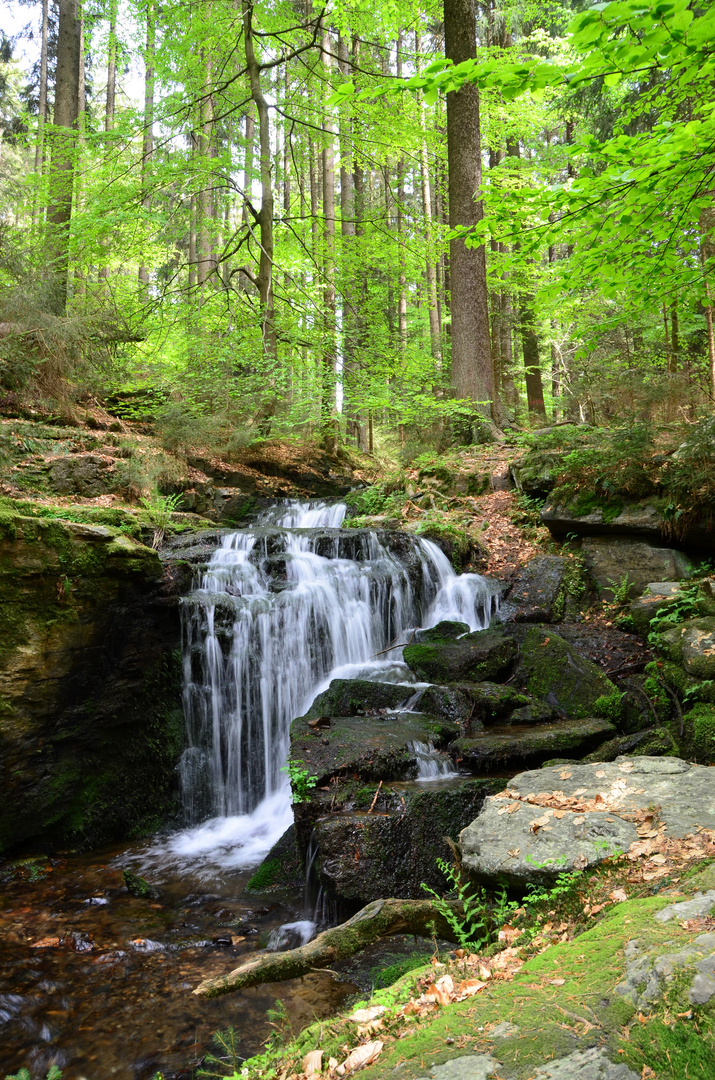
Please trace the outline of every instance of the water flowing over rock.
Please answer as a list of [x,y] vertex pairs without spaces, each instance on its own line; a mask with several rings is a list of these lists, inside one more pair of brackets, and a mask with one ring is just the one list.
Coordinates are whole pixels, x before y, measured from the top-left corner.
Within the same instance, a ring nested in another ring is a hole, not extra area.
[[[406,643],[414,629],[448,619],[462,621],[471,632],[486,627],[497,606],[497,591],[477,574],[456,575],[444,554],[430,541],[398,533],[339,528],[345,514],[345,504],[292,503],[265,512],[253,528],[224,535],[195,589],[183,601],[185,702],[189,745],[180,764],[186,821],[196,824],[207,818],[263,818],[260,809],[264,799],[274,821],[286,817],[275,812],[277,803],[288,805],[288,782],[282,770],[287,759],[291,720],[303,714],[334,677],[406,684],[404,697],[409,699],[414,678],[399,658],[398,642]],[[409,736],[429,745],[430,739],[414,730]],[[265,850],[278,837],[267,828]]]

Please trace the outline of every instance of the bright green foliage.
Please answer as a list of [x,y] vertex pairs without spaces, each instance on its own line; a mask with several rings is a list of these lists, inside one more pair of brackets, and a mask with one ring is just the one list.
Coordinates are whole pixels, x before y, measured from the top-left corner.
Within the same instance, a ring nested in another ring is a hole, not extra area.
[[317,777],[311,774],[304,761],[291,759],[281,770],[289,776],[291,784],[292,800],[294,804],[304,803],[310,801],[310,793],[317,783]]
[[505,887],[498,891],[493,904],[489,903],[486,890],[476,888],[472,883],[463,880],[460,871],[443,859],[438,857],[437,864],[445,876],[462,909],[462,914],[456,913],[448,902],[432,889],[423,883],[422,888],[434,898],[436,906],[452,930],[460,947],[470,951],[477,951],[493,941],[497,932],[517,907],[516,902],[508,901]]

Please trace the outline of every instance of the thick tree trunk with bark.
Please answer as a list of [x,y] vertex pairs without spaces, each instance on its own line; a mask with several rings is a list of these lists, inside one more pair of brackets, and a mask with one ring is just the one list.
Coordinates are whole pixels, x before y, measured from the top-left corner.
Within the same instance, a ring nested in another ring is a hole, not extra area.
[[349,957],[383,937],[393,934],[431,934],[434,930],[439,936],[452,940],[453,933],[434,903],[428,900],[411,901],[400,899],[374,900],[346,922],[323,932],[307,944],[286,952],[264,952],[252,958],[226,975],[205,980],[192,992],[198,996],[215,997],[265,983],[300,977],[317,968],[323,968]]
[[59,0],[59,16],[52,153],[48,212],[47,216],[51,247],[54,284],[51,306],[54,313],[62,315],[66,310],[69,265],[69,247],[77,132],[77,119],[79,84],[79,69],[81,49],[81,24],[78,0]]
[[[477,407],[486,417],[491,415],[490,401],[494,398],[486,274],[486,259],[484,246],[468,248],[460,238],[450,240],[450,251],[452,386],[456,396],[478,403]],[[475,84],[465,84],[460,90],[447,94],[447,134],[449,173],[449,223],[451,228],[475,226],[482,218],[482,207],[478,199],[478,190],[481,183],[481,151],[478,89]],[[458,64],[476,55],[476,26],[473,0],[444,0],[445,52],[449,59]]]

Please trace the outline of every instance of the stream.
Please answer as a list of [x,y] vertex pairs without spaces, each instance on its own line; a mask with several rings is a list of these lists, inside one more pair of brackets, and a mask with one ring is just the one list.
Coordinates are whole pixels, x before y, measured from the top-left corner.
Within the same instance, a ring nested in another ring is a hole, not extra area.
[[[416,685],[399,652],[416,628],[456,618],[475,630],[488,625],[498,602],[488,582],[477,574],[457,575],[440,549],[426,539],[403,537],[393,543],[374,531],[341,529],[346,505],[290,502],[265,512],[251,528],[225,534],[182,606],[186,747],[179,766],[184,828],[146,841],[86,854],[20,860],[0,866],[0,1073],[27,1068],[33,1080],[43,1080],[51,1064],[62,1069],[63,1080],[149,1080],[160,1070],[166,1079],[193,1076],[193,1066],[210,1051],[213,1032],[233,1026],[241,1058],[256,1053],[272,1031],[266,1014],[279,997],[295,1031],[314,1018],[332,1014],[358,988],[326,972],[213,1000],[196,998],[189,992],[201,980],[234,967],[252,951],[283,940],[287,929],[309,938],[320,926],[320,911],[306,910],[302,896],[244,894],[244,888],[256,866],[292,822],[289,783],[283,770],[288,754],[290,724],[336,676],[404,683],[407,708]],[[450,764],[425,743],[417,747],[421,783],[443,782],[451,776]],[[160,891],[156,900],[133,898],[123,885],[124,868],[143,875]]]

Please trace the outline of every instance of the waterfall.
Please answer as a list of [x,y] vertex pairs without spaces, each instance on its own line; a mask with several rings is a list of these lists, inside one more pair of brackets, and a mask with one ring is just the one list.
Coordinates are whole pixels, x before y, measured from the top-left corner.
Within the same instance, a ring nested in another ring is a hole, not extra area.
[[319,691],[335,677],[414,682],[397,649],[379,656],[388,646],[407,641],[412,629],[448,618],[463,621],[473,630],[486,627],[497,606],[496,596],[484,578],[472,574],[456,575],[444,553],[430,541],[398,534],[339,528],[346,513],[345,504],[287,502],[264,513],[253,527],[224,535],[197,587],[183,600],[184,706],[189,744],[180,766],[186,824],[206,823],[193,833],[196,846],[226,843],[225,833],[235,826],[246,855],[255,859],[255,830],[262,827],[264,848],[290,817],[288,780],[281,770],[288,756],[290,721],[305,712]]

